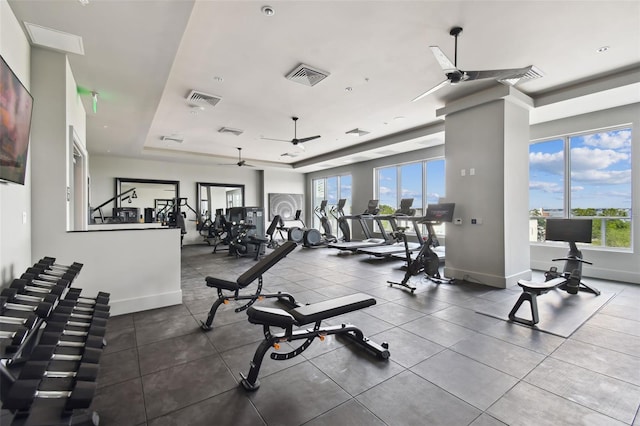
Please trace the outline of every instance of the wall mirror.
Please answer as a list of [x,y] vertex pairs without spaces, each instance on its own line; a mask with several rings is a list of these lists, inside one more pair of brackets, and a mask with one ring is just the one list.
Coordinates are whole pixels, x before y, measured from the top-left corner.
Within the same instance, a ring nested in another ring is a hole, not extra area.
[[140,221],[149,222],[153,222],[160,219],[163,213],[162,209],[166,209],[167,201],[179,197],[179,181],[144,179],[122,178],[116,178],[115,187],[115,207],[112,217],[121,222],[136,222]]
[[233,207],[237,207],[244,206],[244,194],[245,186],[241,184],[232,184],[212,183],[196,182],[197,205],[197,209],[203,221],[209,219],[214,220],[216,209],[227,209]]

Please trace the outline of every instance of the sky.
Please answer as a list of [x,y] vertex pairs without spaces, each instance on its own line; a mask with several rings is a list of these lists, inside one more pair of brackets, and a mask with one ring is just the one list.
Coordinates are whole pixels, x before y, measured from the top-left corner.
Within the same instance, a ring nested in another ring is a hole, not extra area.
[[[571,208],[616,208],[627,209],[631,208],[631,130],[627,128],[586,135],[569,137],[570,153],[570,168]],[[530,191],[530,209],[562,209],[564,193],[564,162],[563,139],[555,139],[530,145],[529,161],[530,165],[529,185]]]
[[[414,198],[413,208],[420,209],[423,203],[422,196],[422,162],[379,169],[378,190],[380,205],[388,205],[396,209],[399,205],[399,198]],[[434,204],[438,202],[439,198],[444,197],[445,189],[445,160],[434,160],[427,162],[427,186],[426,191],[428,204]],[[398,168],[401,182],[401,196],[399,197],[397,192]]]

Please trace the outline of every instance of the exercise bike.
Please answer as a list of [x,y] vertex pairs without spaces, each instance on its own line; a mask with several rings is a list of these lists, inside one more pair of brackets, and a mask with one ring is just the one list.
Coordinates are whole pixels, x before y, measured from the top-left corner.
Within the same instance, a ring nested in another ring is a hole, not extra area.
[[445,222],[452,222],[455,203],[444,203],[428,206],[426,216],[418,222],[426,225],[428,233],[428,237],[421,247],[414,260],[411,257],[411,250],[403,227],[395,231],[396,238],[400,238],[404,243],[407,262],[405,274],[401,282],[386,281],[390,286],[397,285],[408,289],[413,293],[417,288],[409,283],[410,278],[423,272],[428,279],[433,282],[439,284],[453,284],[456,279],[442,277],[439,272],[440,257],[432,250],[440,245],[433,226]]
[[310,228],[304,231],[303,240],[303,246],[308,248],[319,247],[330,243],[337,242],[337,238],[332,233],[331,225],[328,219],[326,211],[327,200],[322,200],[320,205],[315,208],[314,213],[319,220],[324,233],[322,233],[318,230],[314,228]]

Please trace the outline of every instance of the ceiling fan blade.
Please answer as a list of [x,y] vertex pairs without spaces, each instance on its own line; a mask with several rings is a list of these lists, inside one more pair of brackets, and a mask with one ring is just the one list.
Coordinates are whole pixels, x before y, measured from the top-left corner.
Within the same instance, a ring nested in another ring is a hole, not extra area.
[[314,136],[303,138],[297,139],[297,143],[301,143],[317,139],[321,137],[320,135],[316,135]]
[[411,101],[414,102],[419,100],[433,93],[443,87],[449,84],[449,80],[447,79],[418,96]]
[[438,46],[430,46],[430,50],[431,49],[436,59],[445,73],[455,72],[458,69],[442,51]]
[[277,139],[271,138],[261,137],[261,139],[266,140],[276,141],[285,142],[291,143],[293,141],[291,140],[287,140]]
[[467,76],[467,80],[475,80],[492,78],[506,85],[512,85],[517,83],[521,80],[526,80],[538,78],[543,76],[543,73],[533,65],[523,68],[474,71],[465,71],[465,75]]

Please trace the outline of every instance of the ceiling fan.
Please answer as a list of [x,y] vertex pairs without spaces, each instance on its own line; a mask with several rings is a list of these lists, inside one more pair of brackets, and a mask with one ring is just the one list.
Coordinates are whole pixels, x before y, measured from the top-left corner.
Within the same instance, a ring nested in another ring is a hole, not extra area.
[[253,165],[245,163],[247,162],[241,158],[241,152],[242,148],[241,147],[237,147],[238,153],[238,162],[234,163],[229,163],[217,164],[220,165],[227,166],[232,165],[236,165],[240,167],[244,166],[251,167],[256,167]]
[[305,150],[303,146],[299,144],[313,140],[322,137],[318,135],[302,138],[297,138],[297,121],[299,118],[294,116],[292,119],[294,123],[294,138],[290,140],[286,140],[269,138],[262,137],[261,139],[285,142],[290,142],[295,146],[299,146],[303,150]]
[[522,68],[475,71],[464,71],[457,68],[457,45],[458,37],[463,30],[461,27],[453,27],[449,34],[455,38],[454,62],[452,63],[449,59],[438,46],[429,46],[436,59],[444,71],[447,79],[413,99],[412,101],[416,101],[434,92],[447,85],[454,85],[461,82],[485,79],[493,79],[503,84],[512,86],[523,80],[528,80],[542,77],[543,73],[533,65]]

